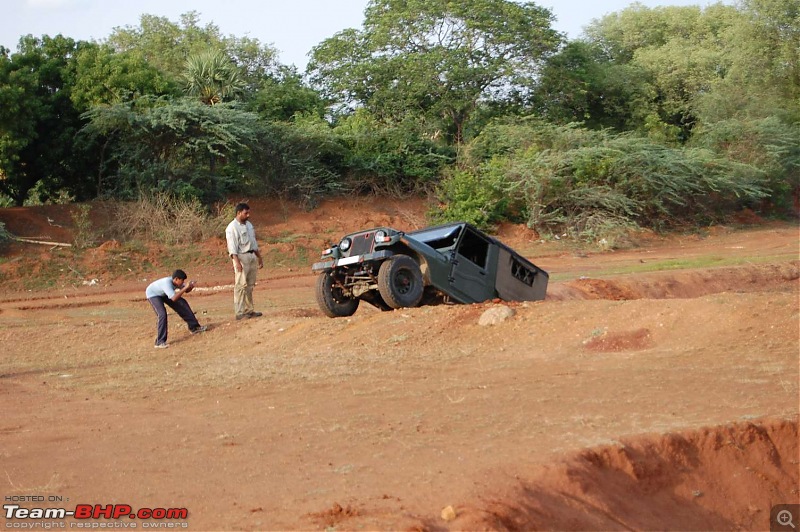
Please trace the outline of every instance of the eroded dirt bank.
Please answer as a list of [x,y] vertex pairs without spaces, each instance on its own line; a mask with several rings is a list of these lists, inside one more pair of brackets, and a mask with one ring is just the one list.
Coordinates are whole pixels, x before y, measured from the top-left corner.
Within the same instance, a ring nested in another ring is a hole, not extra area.
[[585,450],[551,465],[519,473],[505,488],[456,509],[459,515],[448,527],[455,530],[735,530],[769,530],[770,506],[799,502],[798,427],[796,419],[738,423],[720,427],[625,439],[616,444]]

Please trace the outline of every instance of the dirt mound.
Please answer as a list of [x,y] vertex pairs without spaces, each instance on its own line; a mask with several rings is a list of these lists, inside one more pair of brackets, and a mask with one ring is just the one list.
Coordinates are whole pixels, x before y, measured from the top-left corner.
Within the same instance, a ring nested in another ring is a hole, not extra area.
[[734,267],[726,267],[622,276],[610,279],[583,278],[556,284],[548,288],[547,298],[551,300],[592,299],[624,300],[651,299],[693,298],[716,293],[729,292],[737,293],[770,291],[792,289],[800,277],[800,261],[796,260],[781,263],[759,265],[751,264]]
[[600,336],[592,338],[585,343],[586,348],[590,351],[601,352],[609,352],[631,350],[639,350],[647,348],[652,345],[652,332],[648,329],[644,328],[633,331],[629,331],[610,333],[606,331]]
[[738,423],[722,427],[626,439],[617,444],[582,451],[557,464],[541,468],[520,481],[514,489],[482,496],[483,502],[465,505],[458,510],[459,517],[449,525],[451,529],[474,530],[541,530],[653,530],[667,528],[673,530],[769,530],[770,507],[777,504],[799,504],[798,425],[796,420],[767,420],[761,423]]

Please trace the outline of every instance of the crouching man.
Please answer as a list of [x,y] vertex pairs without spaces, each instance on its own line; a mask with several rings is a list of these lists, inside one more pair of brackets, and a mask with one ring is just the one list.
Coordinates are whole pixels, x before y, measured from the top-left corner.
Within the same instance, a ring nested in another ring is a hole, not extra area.
[[168,348],[167,338],[168,332],[168,320],[165,306],[172,308],[187,324],[191,333],[196,334],[204,331],[208,328],[199,324],[189,304],[182,296],[192,290],[195,285],[194,281],[186,283],[187,275],[183,270],[178,269],[173,272],[172,277],[164,277],[153,282],[146,288],[146,296],[157,316],[157,335],[155,348]]

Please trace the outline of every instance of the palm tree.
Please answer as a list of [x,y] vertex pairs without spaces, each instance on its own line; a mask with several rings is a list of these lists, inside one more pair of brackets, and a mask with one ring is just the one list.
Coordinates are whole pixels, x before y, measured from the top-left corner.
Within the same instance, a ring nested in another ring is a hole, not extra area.
[[197,96],[204,103],[212,106],[232,97],[243,90],[245,85],[235,64],[221,50],[212,49],[189,56],[186,63],[186,70],[184,74],[186,82],[185,89],[188,95]]

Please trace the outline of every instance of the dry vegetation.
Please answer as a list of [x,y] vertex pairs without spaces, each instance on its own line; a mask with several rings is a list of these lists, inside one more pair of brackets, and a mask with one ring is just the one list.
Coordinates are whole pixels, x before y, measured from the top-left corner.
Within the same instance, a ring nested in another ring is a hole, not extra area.
[[164,194],[155,194],[150,196],[143,196],[132,202],[112,202],[111,207],[111,223],[109,227],[110,235],[122,240],[137,238],[169,245],[202,241],[224,233],[224,228],[233,217],[233,205],[229,203],[216,204],[210,212],[196,199],[187,200]]

